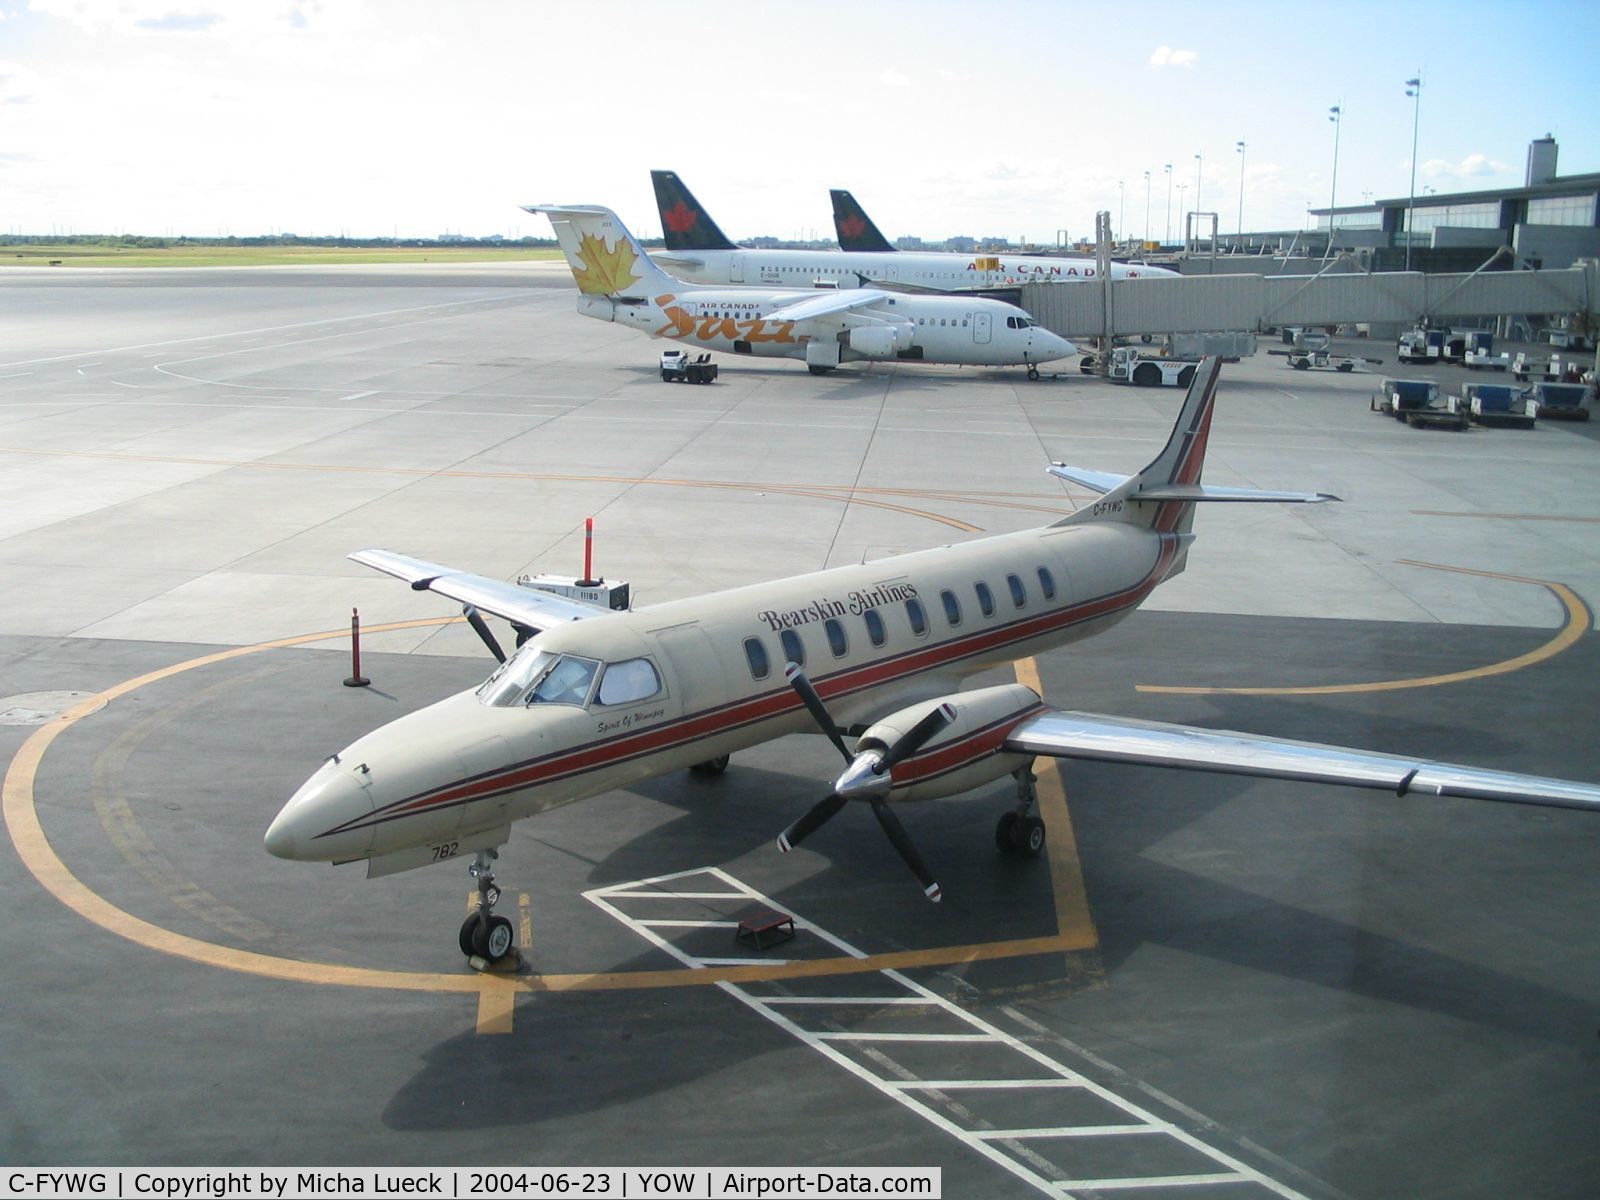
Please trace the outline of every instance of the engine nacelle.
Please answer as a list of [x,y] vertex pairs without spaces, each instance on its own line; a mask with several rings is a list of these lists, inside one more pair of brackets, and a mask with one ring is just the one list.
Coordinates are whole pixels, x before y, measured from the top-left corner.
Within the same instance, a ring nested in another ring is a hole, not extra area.
[[849,349],[861,354],[873,357],[889,357],[910,346],[913,336],[910,326],[882,324],[852,326],[847,333]]
[[952,694],[902,709],[867,729],[858,741],[857,752],[883,750],[897,741],[932,710],[947,702],[955,709],[957,717],[916,754],[893,768],[891,798],[897,801],[933,799],[962,793],[1010,774],[1025,765],[1033,756],[1004,750],[1005,739],[1019,722],[1045,708],[1037,693],[1018,683]]

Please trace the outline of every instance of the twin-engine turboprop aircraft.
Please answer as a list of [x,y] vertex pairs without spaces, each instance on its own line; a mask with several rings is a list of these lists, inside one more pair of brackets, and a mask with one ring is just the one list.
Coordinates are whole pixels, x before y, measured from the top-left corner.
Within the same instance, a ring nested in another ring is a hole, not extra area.
[[[517,819],[681,768],[721,771],[732,753],[793,732],[820,727],[847,764],[825,797],[781,832],[779,846],[788,851],[853,800],[864,801],[932,900],[940,888],[892,809],[895,802],[949,797],[1012,774],[1018,802],[1000,817],[996,841],[1020,854],[1038,854],[1045,827],[1034,813],[1031,762],[1038,755],[1123,762],[1600,810],[1600,787],[1237,733],[1054,710],[1021,684],[965,690],[964,678],[1108,629],[1185,564],[1195,503],[1205,501],[1322,501],[1325,495],[1210,487],[1200,483],[1219,370],[1214,358],[1198,370],[1164,450],[1131,478],[1055,464],[1053,473],[1102,494],[1100,500],[1048,526],[626,611],[612,611],[378,549],[349,557],[458,602],[502,665],[481,685],[387,724],[331,756],[285,805],[265,834],[266,849],[282,859],[366,864],[378,876],[472,853],[481,902],[459,931],[462,952],[494,960],[513,952],[512,925],[492,912],[497,895],[489,865]],[[481,613],[507,618],[528,640],[506,661]]]
[[743,355],[803,359],[813,374],[823,374],[848,361],[915,361],[968,365],[1027,365],[1029,378],[1038,378],[1038,364],[1077,354],[1074,344],[1040,327],[1019,307],[990,298],[892,294],[871,288],[822,292],[806,287],[704,287],[672,278],[658,268],[612,211],[603,207],[534,205],[525,210],[547,214],[579,288],[578,312],[593,318],[630,325],[654,337],[671,338],[698,348]]
[[[651,174],[664,233],[665,250],[651,256],[680,278],[707,284],[778,284],[812,286],[820,282],[843,288],[874,287],[913,293],[974,294],[1016,299],[1020,284],[1043,282],[1074,283],[1099,278],[1093,258],[1049,255],[993,254],[959,254],[941,251],[900,251],[887,241],[848,192],[833,190],[834,216],[840,251],[742,247],[728,239],[674,171],[654,170]],[[1115,262],[1110,267],[1113,280],[1177,275],[1164,268]]]

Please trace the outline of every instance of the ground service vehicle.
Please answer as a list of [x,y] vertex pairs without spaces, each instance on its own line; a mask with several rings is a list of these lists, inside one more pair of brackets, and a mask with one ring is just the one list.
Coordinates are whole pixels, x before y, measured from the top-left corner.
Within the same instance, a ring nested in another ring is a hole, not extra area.
[[662,352],[660,359],[660,374],[663,382],[684,382],[700,384],[709,383],[716,379],[718,374],[718,366],[711,362],[709,352],[692,358],[686,351],[679,349],[670,349]]
[[1114,347],[1107,377],[1111,381],[1151,387],[1160,386],[1187,387],[1194,377],[1199,362],[1190,360],[1144,357],[1138,348],[1130,346]]
[[1585,421],[1590,420],[1590,410],[1584,403],[1590,390],[1585,385],[1570,383],[1539,383],[1532,389],[1536,399],[1538,415],[1546,418]]
[[1488,426],[1500,426],[1533,429],[1538,412],[1538,405],[1531,388],[1499,384],[1468,383],[1463,385],[1462,401],[1468,406],[1472,423]]
[[1439,385],[1431,381],[1384,379],[1371,400],[1371,410],[1390,415],[1414,428],[1445,428],[1465,430],[1469,424],[1468,410],[1458,397],[1447,397],[1442,406],[1435,403],[1439,396]]

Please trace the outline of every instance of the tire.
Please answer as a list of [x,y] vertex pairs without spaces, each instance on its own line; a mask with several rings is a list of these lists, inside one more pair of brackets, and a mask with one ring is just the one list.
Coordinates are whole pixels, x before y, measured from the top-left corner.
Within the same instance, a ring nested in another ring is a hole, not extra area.
[[1020,818],[1018,813],[1014,811],[1007,811],[1000,816],[995,828],[995,842],[998,849],[1004,853],[1014,853],[1016,849],[1014,837],[1015,829]]
[[689,769],[690,773],[699,776],[712,777],[721,775],[726,771],[730,760],[729,755],[724,754],[710,760],[692,765]]
[[1191,366],[1185,368],[1179,373],[1177,381],[1178,386],[1185,388],[1189,387],[1193,380],[1195,375],[1195,368]]
[[834,369],[834,367],[814,364],[808,364],[808,369],[811,374],[815,376],[825,375]]
[[1091,354],[1085,354],[1080,358],[1079,369],[1082,374],[1091,374],[1095,373],[1096,357]]
[[1342,363],[1337,365],[1336,369],[1340,372],[1347,373],[1353,371],[1353,364],[1349,363]]
[[1310,370],[1310,364],[1308,360],[1304,359],[1291,360],[1290,364],[1294,370]]
[[1044,848],[1046,831],[1044,822],[1036,816],[1019,818],[1013,831],[1013,844],[1015,852],[1024,857],[1032,858],[1038,856]]
[[1159,386],[1161,375],[1159,368],[1149,363],[1144,363],[1136,367],[1131,377],[1131,381],[1135,386],[1150,387]]
[[473,934],[473,950],[476,955],[492,963],[503,960],[515,947],[514,929],[510,920],[502,916],[493,916],[477,926]]
[[1040,377],[1040,373],[1037,367],[1033,365],[1029,365],[1027,369],[1027,379],[1030,381],[1037,381]]
[[462,954],[467,957],[472,957],[476,952],[474,948],[474,939],[479,925],[482,919],[482,915],[475,911],[466,918],[461,927],[459,934],[459,943]]

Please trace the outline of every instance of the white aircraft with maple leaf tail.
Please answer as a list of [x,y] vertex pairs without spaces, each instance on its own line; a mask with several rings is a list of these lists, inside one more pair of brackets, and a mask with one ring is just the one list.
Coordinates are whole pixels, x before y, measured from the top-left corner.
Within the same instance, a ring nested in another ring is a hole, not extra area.
[[1034,324],[1026,312],[1010,303],[978,296],[908,295],[867,288],[822,291],[809,287],[713,287],[687,283],[667,275],[651,260],[613,211],[599,206],[526,206],[526,211],[548,215],[579,288],[578,312],[593,318],[628,325],[654,337],[674,339],[695,348],[739,355],[803,359],[813,374],[823,374],[849,361],[903,361],[986,366],[1026,365],[1030,378],[1038,378],[1038,365],[1078,353],[1073,343]]
[[[1456,796],[1600,811],[1600,786],[1223,731],[1054,709],[1020,683],[968,690],[967,677],[1108,630],[1185,565],[1197,502],[1321,501],[1329,496],[1207,486],[1200,483],[1220,366],[1213,358],[1198,370],[1165,448],[1131,478],[1056,464],[1051,472],[1100,494],[1100,500],[1050,525],[625,611],[613,611],[384,550],[358,550],[350,558],[464,605],[469,622],[502,664],[484,683],[385,725],[330,757],[290,799],[265,833],[265,848],[280,859],[366,864],[375,877],[471,853],[481,900],[459,931],[461,951],[493,961],[514,953],[512,925],[496,914],[491,861],[516,820],[682,768],[722,771],[729,755],[785,735],[820,727],[847,764],[825,797],[783,830],[779,848],[792,849],[854,800],[864,802],[932,900],[940,888],[891,806],[897,802],[950,797],[1011,775],[1018,789],[994,832],[1002,849],[1035,856],[1044,844],[1044,825],[1035,814],[1031,763],[1042,755],[1363,786],[1404,794]],[[507,661],[482,613],[507,619],[527,640]]]

